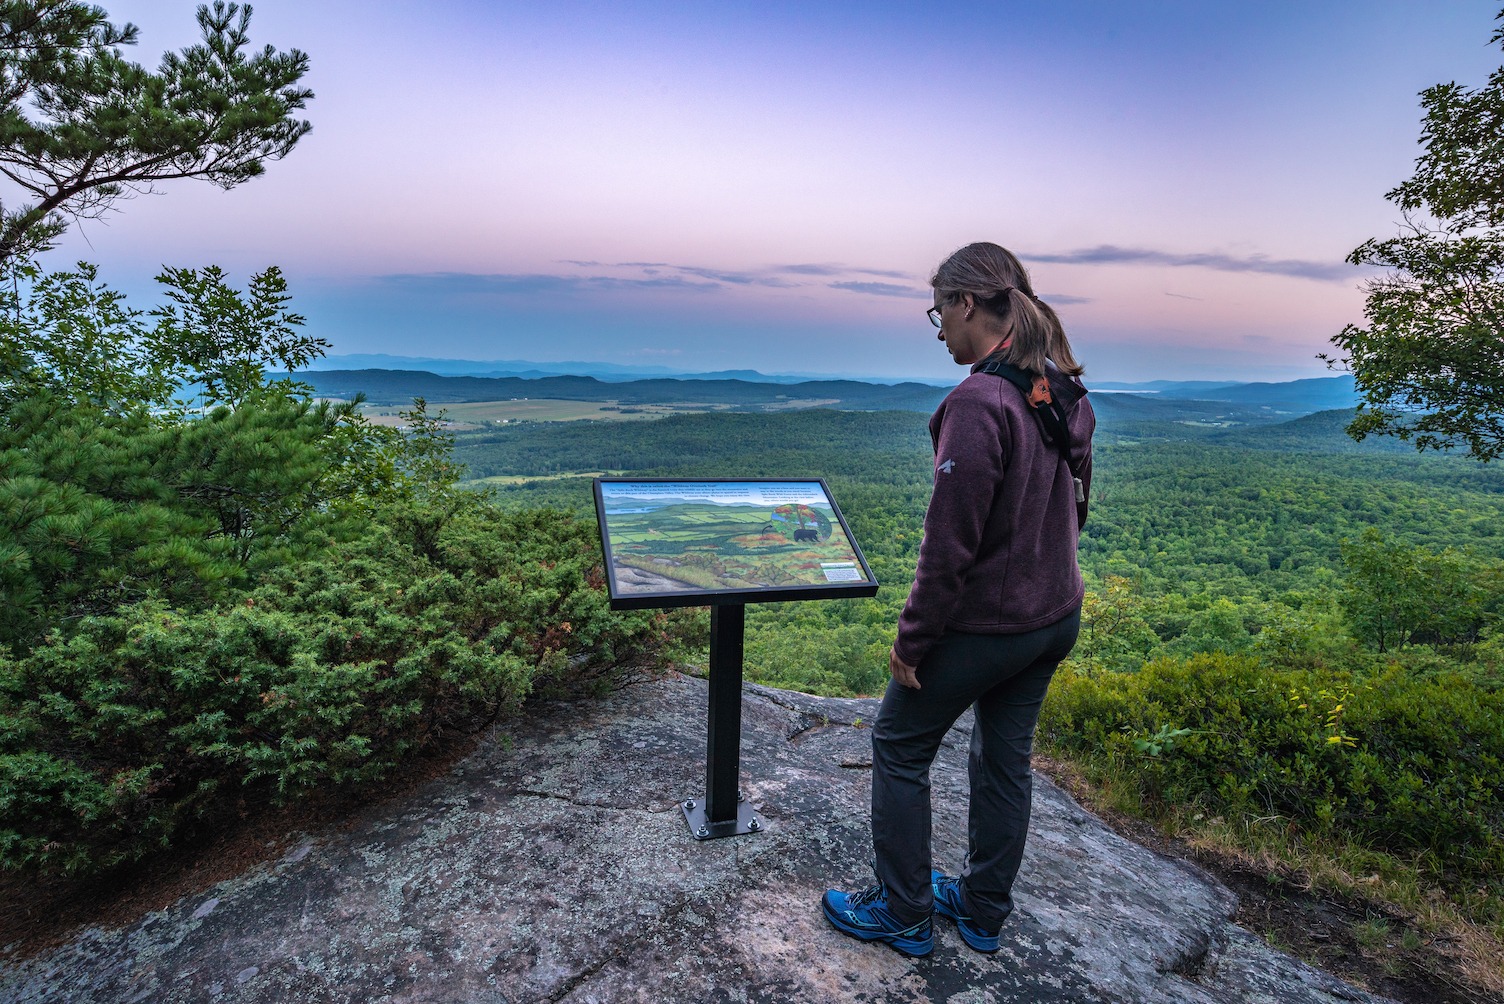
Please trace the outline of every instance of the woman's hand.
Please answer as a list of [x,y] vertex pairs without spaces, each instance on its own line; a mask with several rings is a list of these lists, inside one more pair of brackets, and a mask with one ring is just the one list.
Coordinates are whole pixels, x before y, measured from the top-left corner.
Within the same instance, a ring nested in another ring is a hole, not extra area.
[[921,689],[916,676],[916,667],[903,662],[897,655],[895,650],[890,650],[890,673],[893,679],[901,685],[913,689]]

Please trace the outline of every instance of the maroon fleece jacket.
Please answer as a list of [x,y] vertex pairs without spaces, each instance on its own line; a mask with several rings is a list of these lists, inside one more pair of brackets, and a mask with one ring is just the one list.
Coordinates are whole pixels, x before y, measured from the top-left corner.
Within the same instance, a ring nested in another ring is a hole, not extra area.
[[[983,634],[1019,634],[1052,624],[1066,616],[1083,600],[1084,587],[1077,560],[1077,540],[1087,515],[1087,503],[1076,503],[1071,471],[1045,433],[1042,422],[1019,388],[999,376],[974,371],[944,399],[929,423],[935,450],[935,486],[927,512],[914,585],[900,617],[895,652],[903,662],[917,666],[945,630]],[[1052,369],[1048,375],[1052,397],[1065,406],[1072,439],[1072,456],[1089,495],[1094,414],[1083,384]]]

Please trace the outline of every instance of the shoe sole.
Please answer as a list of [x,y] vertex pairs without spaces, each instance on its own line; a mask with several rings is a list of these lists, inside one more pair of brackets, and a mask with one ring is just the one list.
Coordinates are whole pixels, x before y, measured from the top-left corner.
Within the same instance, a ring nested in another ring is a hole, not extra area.
[[[822,912],[833,927],[844,934],[866,942],[883,942],[901,954],[914,958],[925,957],[933,951],[933,938],[927,943],[903,939],[896,936],[870,933],[850,926],[831,913],[822,899]],[[906,947],[905,942],[914,948]]]

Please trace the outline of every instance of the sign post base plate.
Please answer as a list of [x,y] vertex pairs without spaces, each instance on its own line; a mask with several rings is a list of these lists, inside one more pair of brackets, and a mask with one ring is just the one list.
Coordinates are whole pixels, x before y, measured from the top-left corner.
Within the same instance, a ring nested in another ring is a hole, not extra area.
[[750,804],[744,800],[738,799],[736,818],[719,822],[711,822],[708,818],[703,798],[680,802],[680,808],[684,814],[692,835],[698,840],[703,840],[761,832],[763,824]]

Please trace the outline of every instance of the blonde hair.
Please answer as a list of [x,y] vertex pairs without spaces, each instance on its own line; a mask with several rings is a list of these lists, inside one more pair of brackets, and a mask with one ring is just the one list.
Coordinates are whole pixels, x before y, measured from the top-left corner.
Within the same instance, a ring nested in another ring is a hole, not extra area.
[[1035,295],[1027,272],[1014,254],[993,242],[976,242],[957,250],[938,266],[929,283],[949,302],[954,303],[964,294],[971,294],[978,305],[1004,321],[1011,322],[1010,340],[1001,351],[1004,361],[1038,376],[1046,376],[1046,360],[1052,361],[1061,372],[1073,376],[1083,373],[1084,368],[1075,358],[1061,323],[1054,310]]

